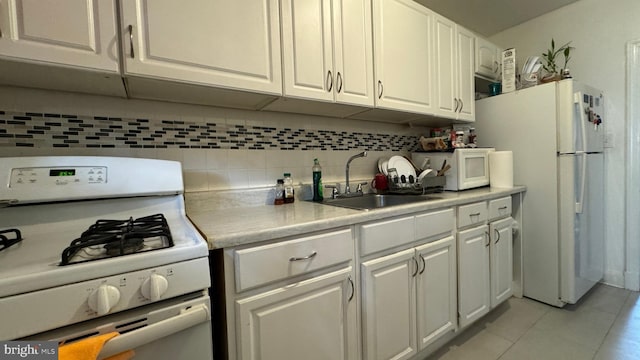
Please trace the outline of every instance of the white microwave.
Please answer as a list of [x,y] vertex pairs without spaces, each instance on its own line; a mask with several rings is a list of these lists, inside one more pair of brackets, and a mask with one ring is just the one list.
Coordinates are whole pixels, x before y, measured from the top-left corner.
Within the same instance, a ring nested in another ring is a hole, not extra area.
[[489,185],[489,153],[496,150],[493,148],[459,148],[451,152],[418,152],[412,153],[412,160],[417,166],[439,170],[448,164],[452,167],[445,173],[446,181],[445,190],[457,191],[480,187]]

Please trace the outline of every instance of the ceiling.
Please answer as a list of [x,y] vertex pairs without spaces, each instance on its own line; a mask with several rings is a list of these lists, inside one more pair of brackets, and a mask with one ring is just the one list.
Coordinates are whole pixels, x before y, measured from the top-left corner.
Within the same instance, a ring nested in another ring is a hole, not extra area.
[[467,28],[485,37],[489,37],[499,32],[579,0],[414,0],[417,2]]

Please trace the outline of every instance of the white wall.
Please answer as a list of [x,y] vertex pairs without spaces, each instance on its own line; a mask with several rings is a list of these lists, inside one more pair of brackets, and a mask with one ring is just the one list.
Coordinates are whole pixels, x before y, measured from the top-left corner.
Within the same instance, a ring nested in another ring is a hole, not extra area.
[[[516,49],[518,66],[522,66],[527,57],[533,55],[541,55],[549,46],[552,37],[558,46],[569,41],[575,48],[568,66],[575,79],[603,90],[605,97],[605,129],[611,140],[611,147],[606,149],[605,157],[606,179],[606,231],[605,282],[618,286],[624,286],[625,256],[625,217],[626,125],[626,85],[625,81],[626,63],[626,42],[640,38],[640,0],[582,0],[550,13],[497,34],[490,39],[504,48],[512,47]],[[640,164],[628,164],[637,168]],[[628,239],[637,243],[640,239]]]

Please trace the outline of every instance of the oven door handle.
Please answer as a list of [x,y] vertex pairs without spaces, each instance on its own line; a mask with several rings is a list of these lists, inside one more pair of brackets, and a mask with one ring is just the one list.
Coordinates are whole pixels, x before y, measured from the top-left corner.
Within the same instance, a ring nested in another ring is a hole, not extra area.
[[204,322],[210,321],[210,313],[209,309],[206,305],[202,304],[182,311],[180,314],[125,334],[117,336],[106,342],[97,359],[100,360],[138,347],[197,325]]

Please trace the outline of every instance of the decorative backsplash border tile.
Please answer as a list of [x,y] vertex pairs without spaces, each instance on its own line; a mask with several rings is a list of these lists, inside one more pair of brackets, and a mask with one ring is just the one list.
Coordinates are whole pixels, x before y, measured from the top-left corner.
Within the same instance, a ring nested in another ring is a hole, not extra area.
[[418,139],[414,136],[406,135],[324,130],[297,129],[290,127],[253,126],[226,124],[225,122],[169,120],[164,119],[126,118],[26,112],[13,112],[0,110],[0,147],[73,148],[153,148],[279,150],[351,150],[364,148],[374,151],[415,151],[418,147]]

